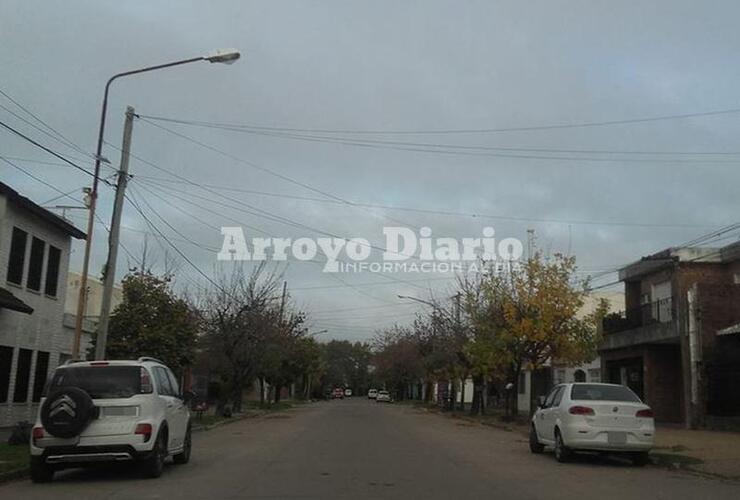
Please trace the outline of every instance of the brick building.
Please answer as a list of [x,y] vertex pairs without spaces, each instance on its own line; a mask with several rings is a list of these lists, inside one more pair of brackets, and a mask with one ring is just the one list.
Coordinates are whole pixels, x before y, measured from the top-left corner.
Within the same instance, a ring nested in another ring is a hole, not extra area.
[[0,427],[9,426],[20,420],[32,420],[49,371],[70,357],[73,331],[63,326],[64,308],[71,239],[84,239],[85,235],[66,220],[48,211],[0,181]]
[[604,339],[600,348],[603,381],[628,385],[654,409],[658,421],[682,423],[689,427],[737,425],[733,420],[740,418],[740,334],[732,333],[732,327],[740,322],[740,242],[721,248],[670,248],[642,259],[621,269],[618,276],[625,286],[625,311],[607,316],[603,322]]

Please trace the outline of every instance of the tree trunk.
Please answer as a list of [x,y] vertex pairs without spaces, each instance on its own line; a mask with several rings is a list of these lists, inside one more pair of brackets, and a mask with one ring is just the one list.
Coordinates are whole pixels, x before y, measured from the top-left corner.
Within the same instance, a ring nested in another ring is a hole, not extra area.
[[454,378],[450,380],[450,386],[449,399],[448,410],[454,411],[455,410],[456,400],[456,385],[455,380]]
[[274,401],[275,403],[279,403],[280,402],[281,394],[281,385],[278,384],[274,386]]
[[463,412],[465,411],[465,390],[466,378],[461,378],[460,402],[459,406],[459,410]]
[[260,406],[263,406],[265,402],[265,382],[264,377],[260,377],[259,379],[260,393]]
[[429,404],[432,400],[434,384],[430,381],[426,381],[425,384],[424,402]]
[[239,384],[235,384],[234,391],[232,397],[233,404],[232,409],[232,413],[237,413],[241,412],[242,406],[242,399],[243,387]]
[[513,387],[509,394],[511,409],[511,413],[512,417],[518,417],[518,404],[519,382],[519,378],[521,371],[521,364],[514,365],[512,376],[512,381]]
[[473,416],[480,414],[484,414],[483,389],[483,384],[484,380],[482,376],[473,377],[473,402],[472,400],[470,415]]

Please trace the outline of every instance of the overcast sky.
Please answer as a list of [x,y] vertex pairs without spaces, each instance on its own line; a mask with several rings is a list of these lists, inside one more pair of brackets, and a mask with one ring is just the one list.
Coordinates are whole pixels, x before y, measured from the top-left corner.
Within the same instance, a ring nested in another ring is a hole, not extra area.
[[[201,269],[212,275],[229,264],[217,263],[213,249],[222,246],[218,227],[244,224],[246,237],[261,236],[254,227],[274,237],[318,237],[320,233],[365,238],[383,247],[383,225],[430,226],[434,236],[478,237],[485,225],[495,226],[496,236],[526,239],[526,229],[534,229],[541,250],[576,254],[582,275],[611,269],[667,247],[674,246],[738,219],[740,112],[603,126],[509,131],[489,130],[614,121],[740,109],[740,39],[738,2],[646,1],[253,1],[79,1],[49,2],[4,0],[0,5],[0,89],[89,153],[94,149],[104,81],[117,72],[204,54],[218,47],[237,47],[244,55],[233,66],[199,63],[117,81],[112,88],[105,156],[118,165],[124,109],[131,104],[142,115],[263,127],[334,130],[342,133],[308,132],[249,133],[156,121],[152,122],[210,146],[210,150],[139,119],[134,124],[133,153],[145,161],[131,160],[131,191],[149,218]],[[312,314],[312,330],[330,329],[325,338],[366,339],[377,327],[410,320],[421,305],[397,300],[397,293],[427,298],[431,289],[442,297],[452,282],[443,275],[395,274],[385,278],[368,273],[331,276],[314,263],[291,262],[285,271],[293,302]],[[78,205],[88,175],[57,163],[57,159],[0,130],[0,155],[76,199],[60,198],[49,204]],[[0,179],[43,205],[60,193],[0,161]],[[56,141],[0,108],[0,119],[90,169],[91,159]],[[138,259],[148,227],[133,206],[126,205],[122,243]],[[98,274],[105,259],[105,228],[97,226],[91,270]],[[502,217],[490,218],[350,206],[338,201]],[[178,286],[205,282],[181,257]],[[114,191],[103,185],[99,205],[100,217],[109,222]],[[161,263],[164,243],[149,235],[150,258]],[[71,270],[80,270],[82,245],[75,243]],[[30,120],[13,103],[0,94],[0,105]],[[398,145],[389,142],[480,147],[485,149]],[[66,212],[79,227],[84,227],[84,211]],[[122,275],[131,259],[123,253],[118,264]],[[357,130],[388,131],[384,134],[355,134]],[[281,219],[255,215],[255,207]],[[356,139],[377,141],[369,147],[356,144]],[[612,281],[615,275],[605,275],[596,284]],[[223,187],[200,188],[187,182]],[[278,197],[246,191],[294,196]]]

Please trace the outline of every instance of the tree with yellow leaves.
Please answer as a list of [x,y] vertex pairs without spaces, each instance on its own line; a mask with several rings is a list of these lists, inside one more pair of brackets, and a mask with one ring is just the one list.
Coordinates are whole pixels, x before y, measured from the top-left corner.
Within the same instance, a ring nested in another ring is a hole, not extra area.
[[[517,395],[519,376],[523,369],[538,370],[549,360],[556,359],[570,363],[578,363],[593,359],[598,341],[597,320],[603,313],[607,304],[602,304],[595,313],[583,318],[577,316],[589,291],[587,282],[579,282],[575,279],[576,259],[558,254],[546,259],[538,252],[528,260],[501,273],[491,273],[480,278],[474,286],[464,286],[467,311],[471,322],[472,334],[466,351],[473,364],[475,376],[496,371],[513,384],[512,394]],[[512,398],[512,414],[517,412],[516,398]]]

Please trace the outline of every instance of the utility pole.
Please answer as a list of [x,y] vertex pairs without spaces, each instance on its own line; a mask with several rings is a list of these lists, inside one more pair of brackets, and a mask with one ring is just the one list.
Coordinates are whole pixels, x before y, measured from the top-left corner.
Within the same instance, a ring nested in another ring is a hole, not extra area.
[[284,281],[283,283],[281,299],[280,310],[280,314],[279,318],[281,323],[283,322],[283,317],[285,304],[286,300],[287,290],[287,281]]
[[108,330],[113,289],[115,281],[117,256],[118,252],[121,221],[127,183],[133,123],[135,111],[133,107],[127,106],[123,136],[121,160],[118,175],[114,208],[110,227],[108,256],[105,268],[104,286],[97,334],[95,360],[105,359]]
[[534,243],[535,234],[535,230],[533,229],[527,229],[527,260],[531,260],[533,255],[535,242]]

